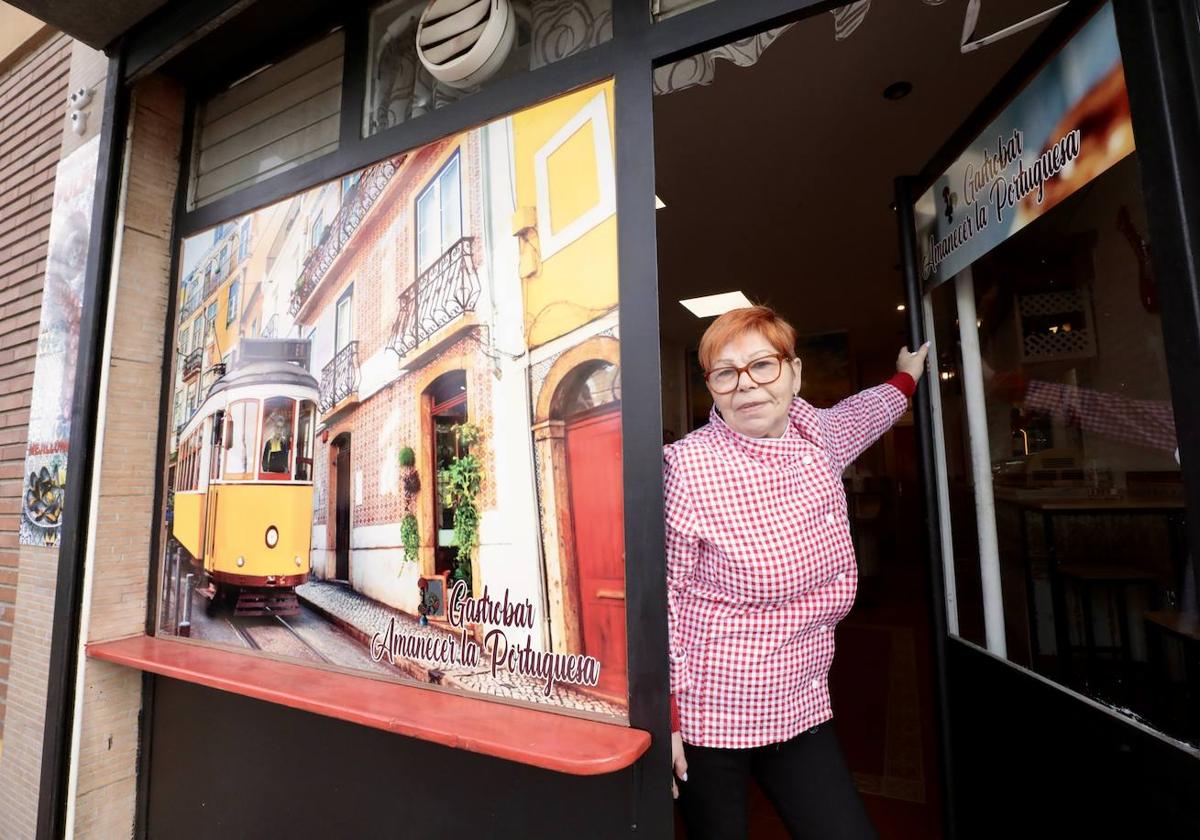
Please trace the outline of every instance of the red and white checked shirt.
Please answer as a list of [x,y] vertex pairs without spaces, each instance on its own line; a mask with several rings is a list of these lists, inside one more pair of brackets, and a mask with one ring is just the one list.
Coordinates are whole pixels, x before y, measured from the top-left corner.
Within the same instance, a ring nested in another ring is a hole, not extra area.
[[713,407],[709,424],[664,447],[664,465],[671,691],[684,741],[690,744],[722,748],[745,748],[785,741],[832,717],[827,680],[834,653],[834,626],[851,610],[857,587],[857,571],[841,475],[845,468],[902,416],[915,384],[907,374],[897,374],[891,381],[848,398],[829,409],[818,409],[797,397],[789,409],[790,424],[782,438],[750,438],[732,430]]
[[1166,400],[1140,400],[1071,385],[1034,380],[1029,382],[1025,397],[1025,405],[1028,410],[1050,414],[1064,424],[1077,426],[1087,432],[1148,448],[1172,452],[1178,446],[1172,403]]

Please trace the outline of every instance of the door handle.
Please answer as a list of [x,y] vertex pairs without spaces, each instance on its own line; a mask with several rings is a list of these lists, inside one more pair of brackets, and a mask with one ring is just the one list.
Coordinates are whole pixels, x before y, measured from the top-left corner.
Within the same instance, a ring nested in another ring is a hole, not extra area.
[[625,600],[625,593],[623,590],[611,589],[599,589],[596,593],[596,597],[602,599],[621,600]]

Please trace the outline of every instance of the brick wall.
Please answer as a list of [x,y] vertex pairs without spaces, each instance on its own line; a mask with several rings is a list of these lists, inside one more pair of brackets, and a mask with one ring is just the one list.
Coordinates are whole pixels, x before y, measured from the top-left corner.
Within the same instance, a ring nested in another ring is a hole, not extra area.
[[19,560],[18,533],[27,430],[56,167],[60,156],[72,41],[59,33],[45,38],[0,76],[0,737],[3,733],[11,663]]
[[[109,323],[111,354],[103,382],[103,436],[98,464],[98,511],[93,523],[96,543],[90,564],[88,643],[141,633],[144,629],[152,522],[158,519],[152,505],[156,474],[155,443],[159,434],[159,400],[173,237],[171,223],[182,138],[183,92],[174,84],[153,76],[137,85],[131,104],[132,152],[124,182],[125,212],[121,222],[121,245],[114,284],[113,320]],[[73,787],[76,837],[117,838],[131,836],[133,828],[141,698],[141,675],[136,670],[86,659],[81,689],[75,701],[81,705],[78,764]]]

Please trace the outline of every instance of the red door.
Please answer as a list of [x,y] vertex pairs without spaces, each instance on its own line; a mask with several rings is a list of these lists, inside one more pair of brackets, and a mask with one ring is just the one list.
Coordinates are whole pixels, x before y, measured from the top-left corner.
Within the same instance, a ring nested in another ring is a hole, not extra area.
[[618,403],[598,412],[577,416],[567,421],[566,437],[571,507],[578,577],[584,653],[595,657],[601,662],[601,677],[596,692],[624,702],[627,698],[627,660],[624,565],[623,500],[620,411]]

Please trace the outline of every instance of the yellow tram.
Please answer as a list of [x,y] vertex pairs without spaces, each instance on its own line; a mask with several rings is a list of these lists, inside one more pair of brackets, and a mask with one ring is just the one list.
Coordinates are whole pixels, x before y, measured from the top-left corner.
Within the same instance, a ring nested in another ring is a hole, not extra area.
[[299,609],[295,588],[309,577],[313,497],[313,441],[318,395],[317,381],[302,367],[283,360],[256,360],[238,366],[216,379],[195,415],[181,432],[175,473],[173,535],[199,573],[200,592],[210,599],[210,610],[222,601],[233,602],[236,615],[294,615]]

